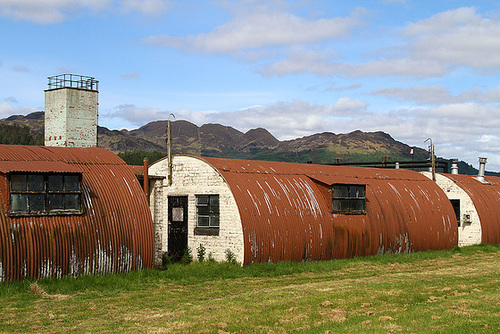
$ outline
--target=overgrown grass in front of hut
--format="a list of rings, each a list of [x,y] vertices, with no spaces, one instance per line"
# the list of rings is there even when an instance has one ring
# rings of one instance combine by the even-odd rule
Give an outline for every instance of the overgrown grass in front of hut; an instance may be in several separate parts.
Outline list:
[[[255,264],[243,267],[231,263],[195,262],[188,265],[170,264],[163,270],[151,269],[115,275],[68,277],[60,279],[27,280],[19,282],[5,282],[0,284],[0,332],[102,332],[245,333],[294,332],[323,333],[328,332],[357,333],[361,332],[380,333],[496,333],[500,331],[500,245],[484,245],[458,248],[452,250],[420,252],[408,254],[376,256],[320,262]]]

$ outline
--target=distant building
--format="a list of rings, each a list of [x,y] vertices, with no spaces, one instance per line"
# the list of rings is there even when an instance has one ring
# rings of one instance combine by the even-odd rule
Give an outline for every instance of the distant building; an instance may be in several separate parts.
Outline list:
[[[45,146],[58,147],[97,147],[97,141],[98,92],[98,81],[92,77],[70,74],[61,74],[63,75],[53,76],[48,78],[48,88],[45,92]]]
[[[157,178],[150,181],[150,204],[153,214],[156,243],[156,260],[165,252],[180,255],[188,246],[195,255],[201,244],[216,260],[224,260],[226,251],[230,251],[243,264],[263,262],[323,260],[388,253],[398,253],[451,248],[457,244],[457,228],[454,211],[448,199],[436,184],[419,173],[407,170],[398,170],[239,160],[177,155],[173,157],[171,186],[168,177],[169,166],[167,158],[159,161],[149,167],[149,174]]]
[[[442,189],[453,205],[456,215],[456,224],[458,227],[458,245],[463,246],[477,244],[500,244],[500,177],[484,176],[484,172],[486,159],[480,158],[479,176],[459,175],[457,170],[455,174],[436,174],[436,183]],[[431,172],[424,172],[423,174],[431,179]]]

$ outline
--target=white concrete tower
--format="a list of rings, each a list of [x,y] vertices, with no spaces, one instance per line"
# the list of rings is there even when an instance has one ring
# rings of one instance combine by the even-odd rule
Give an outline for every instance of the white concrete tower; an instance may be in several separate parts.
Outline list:
[[[48,77],[48,88],[45,92],[45,146],[70,147],[97,147],[98,82],[95,78],[85,76],[69,74],[64,74],[56,76]]]

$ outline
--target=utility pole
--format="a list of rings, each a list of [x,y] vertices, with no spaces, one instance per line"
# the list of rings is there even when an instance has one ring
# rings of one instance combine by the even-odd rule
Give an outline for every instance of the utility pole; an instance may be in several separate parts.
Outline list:
[[[168,170],[167,181],[169,187],[172,183],[172,142],[171,123],[170,116],[172,116],[175,120],[175,115],[171,112],[167,121],[166,137],[167,147],[167,152]]]
[[[435,162],[434,145],[431,138],[429,138],[424,141],[425,142],[430,141],[429,151],[431,159],[431,165],[432,179],[435,183],[436,181],[436,175]]]

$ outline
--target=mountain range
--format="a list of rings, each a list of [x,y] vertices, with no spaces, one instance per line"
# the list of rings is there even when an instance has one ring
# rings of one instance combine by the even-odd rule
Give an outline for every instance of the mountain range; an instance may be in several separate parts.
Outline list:
[[[413,147],[395,140],[388,134],[380,131],[376,132],[363,132],[359,130],[346,134],[337,134],[329,132],[320,133],[296,139],[281,141],[274,137],[268,130],[261,128],[252,129],[244,133],[231,127],[218,124],[206,124],[199,126],[184,120],[172,121],[172,151],[175,155],[179,153],[218,157],[297,162],[330,163],[380,162],[385,161],[391,162],[416,161],[425,161],[429,155],[427,150],[417,147]],[[158,157],[167,153],[166,136],[167,121],[153,121],[137,129],[131,130],[110,130],[104,127],[98,126],[98,146],[113,152],[126,158],[128,153],[135,152],[145,155],[156,152]],[[25,127],[29,128],[33,135],[43,134],[44,128],[44,112],[40,111],[25,115],[16,115],[0,120],[0,124]],[[459,167],[462,173],[475,174],[475,169],[462,161]],[[413,154],[409,154],[412,148]]]

